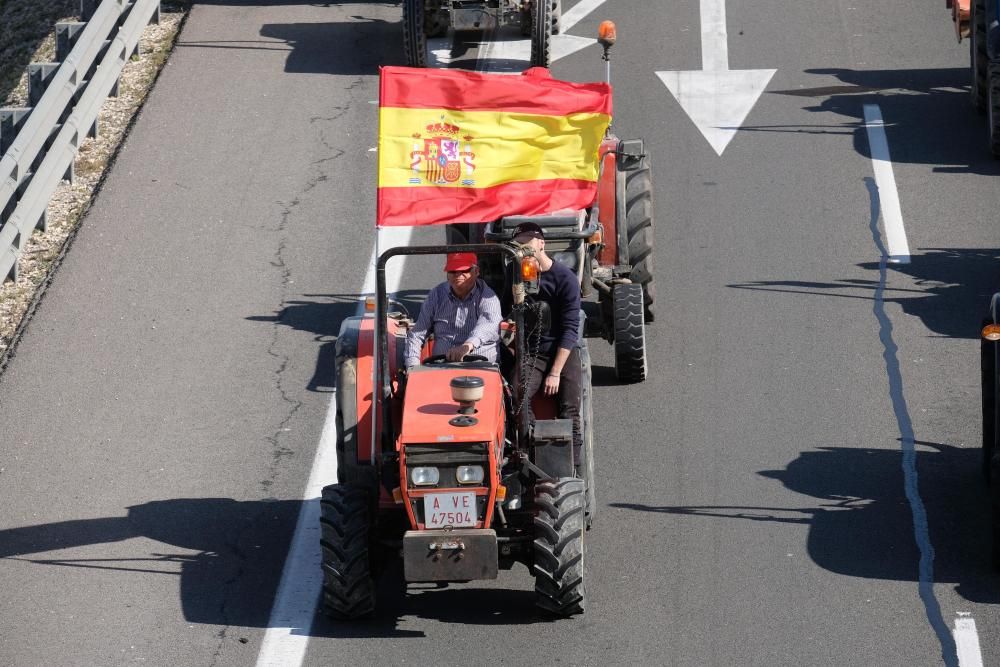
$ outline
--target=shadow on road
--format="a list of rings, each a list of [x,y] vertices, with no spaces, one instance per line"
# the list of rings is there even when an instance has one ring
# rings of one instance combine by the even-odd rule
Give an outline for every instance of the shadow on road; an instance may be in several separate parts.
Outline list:
[[[127,508],[127,516],[77,520],[0,530],[0,559],[11,559],[47,566],[118,571],[122,577],[158,575],[179,577],[179,595],[186,622],[227,626],[267,627],[287,551],[302,503],[284,500],[238,501],[226,498],[193,498],[156,501]],[[489,625],[523,624],[546,621],[534,612],[533,590],[463,588],[426,584],[406,586],[398,563],[383,575],[379,583],[379,614],[372,620],[343,624],[318,615],[311,635],[329,637],[423,637],[423,632],[398,629],[401,618],[418,617],[446,623]],[[75,558],[47,552],[123,541],[136,538],[151,539],[178,550],[147,551],[148,547],[136,544],[134,555],[103,558]]]
[[[807,549],[812,560],[825,570],[846,576],[901,581],[918,581],[919,553],[915,542],[910,507],[906,499],[900,451],[863,448],[824,447],[802,453],[783,470],[759,471],[762,476],[781,482],[788,489],[824,502],[800,507],[702,506],[654,506],[617,502],[610,506],[667,515],[760,522],[795,523],[808,526]],[[980,449],[917,441],[917,464],[920,494],[926,509],[931,538],[935,549],[934,582],[956,584],[956,591],[970,602],[1000,603],[1000,580],[991,569],[990,550],[991,542],[988,493],[980,473]]]
[[[247,317],[251,321],[275,323],[313,334],[319,346],[314,374],[306,387],[310,391],[325,393],[333,391],[335,384],[336,370],[335,366],[336,342],[341,326],[346,319],[359,314],[362,296],[357,294],[308,294],[303,299],[287,301],[284,308],[274,315],[260,315]],[[402,307],[415,319],[428,290],[403,290],[392,295],[397,308]]]
[[[985,121],[971,106],[969,92],[969,72],[967,68],[946,68],[941,69],[890,70],[810,69],[805,73],[836,77],[843,84],[767,92],[771,94],[817,99],[817,105],[803,107],[808,111],[836,113],[854,120],[839,126],[743,126],[743,131],[823,133],[852,133],[857,153],[871,157],[864,122],[863,104],[877,103],[881,108],[893,162],[934,165],[934,172],[1000,175],[1000,163],[989,154]]]
[[[917,288],[898,288],[890,286],[886,287],[884,302],[899,305],[906,314],[920,318],[929,331],[943,337],[978,339],[980,321],[988,306],[991,295],[1000,289],[998,270],[1000,266],[1000,249],[930,248],[912,256],[910,264],[889,264],[890,271],[905,274],[914,278]],[[847,299],[873,300],[878,284],[879,262],[868,262],[858,266],[876,273],[872,280],[847,279],[830,282],[789,280],[750,281],[727,285],[732,288]]]

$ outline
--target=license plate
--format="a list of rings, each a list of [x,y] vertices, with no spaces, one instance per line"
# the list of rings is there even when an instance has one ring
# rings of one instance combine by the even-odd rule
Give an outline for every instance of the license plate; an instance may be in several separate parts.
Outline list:
[[[424,496],[424,507],[425,527],[430,528],[461,527],[474,527],[476,522],[476,495],[472,492],[452,492],[450,493],[432,493]]]

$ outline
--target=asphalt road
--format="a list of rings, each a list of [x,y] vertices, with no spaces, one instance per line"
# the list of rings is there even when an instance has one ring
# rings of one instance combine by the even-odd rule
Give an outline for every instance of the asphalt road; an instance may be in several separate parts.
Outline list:
[[[608,347],[595,345],[600,517],[587,538],[588,612],[580,618],[551,623],[531,611],[533,579],[520,567],[491,582],[403,590],[391,578],[381,584],[378,617],[356,625],[314,621],[304,665],[375,664],[959,665],[952,632],[960,613],[975,619],[984,665],[1000,664],[1000,579],[989,570],[987,495],[979,473],[978,321],[997,282],[998,164],[986,154],[983,121],[968,106],[967,47],[955,44],[946,11],[937,3],[728,3],[729,66],[778,70],[725,153],[717,156],[654,72],[699,68],[699,3],[608,0],[569,32],[589,36],[603,17],[617,21],[620,40],[612,62],[617,132],[645,138],[654,166],[659,318],[648,330],[651,376],[643,385],[617,386]],[[402,63],[398,3],[214,0],[195,4],[173,55],[0,382],[0,663],[7,665],[244,665],[256,662],[333,388],[332,353],[340,322],[355,311],[373,245],[377,66]],[[913,261],[886,265],[864,104],[881,107]],[[554,75],[579,82],[604,75],[598,47],[590,46],[555,63]],[[436,265],[414,262],[403,269],[404,297],[415,297],[440,278]],[[462,40],[447,55],[471,64],[482,51]],[[440,239],[433,229],[415,234],[416,241]]]

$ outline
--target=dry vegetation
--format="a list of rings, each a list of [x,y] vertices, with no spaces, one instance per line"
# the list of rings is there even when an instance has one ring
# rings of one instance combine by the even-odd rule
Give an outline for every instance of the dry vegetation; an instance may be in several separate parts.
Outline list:
[[[18,267],[19,277],[0,286],[0,367],[2,367],[43,286],[78,222],[85,212],[134,116],[150,89],[172,46],[183,16],[184,4],[163,2],[160,24],[147,27],[140,44],[140,56],[127,63],[122,73],[119,97],[107,99],[100,114],[98,138],[86,140],[82,145],[75,164],[75,178],[72,183],[64,182],[58,187],[47,210],[48,228],[43,232],[36,232],[27,243]],[[0,0],[0,96],[1,106],[22,106],[27,94],[26,69],[29,62],[51,61],[54,51],[54,22],[61,20],[76,20],[71,11],[79,9],[78,0]]]

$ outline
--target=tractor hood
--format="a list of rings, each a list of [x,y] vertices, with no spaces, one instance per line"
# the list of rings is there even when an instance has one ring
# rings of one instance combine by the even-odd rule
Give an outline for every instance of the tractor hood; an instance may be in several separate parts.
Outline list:
[[[504,424],[503,393],[502,381],[499,371],[494,368],[458,368],[451,366],[437,367],[419,366],[410,370],[406,385],[403,409],[402,428],[399,440],[400,444],[422,443],[469,442],[492,442],[503,432]],[[450,383],[452,377],[469,376],[482,378],[485,385],[483,399],[476,404],[475,423],[468,426],[457,426],[450,423],[453,418],[460,417],[459,406],[452,398]]]

